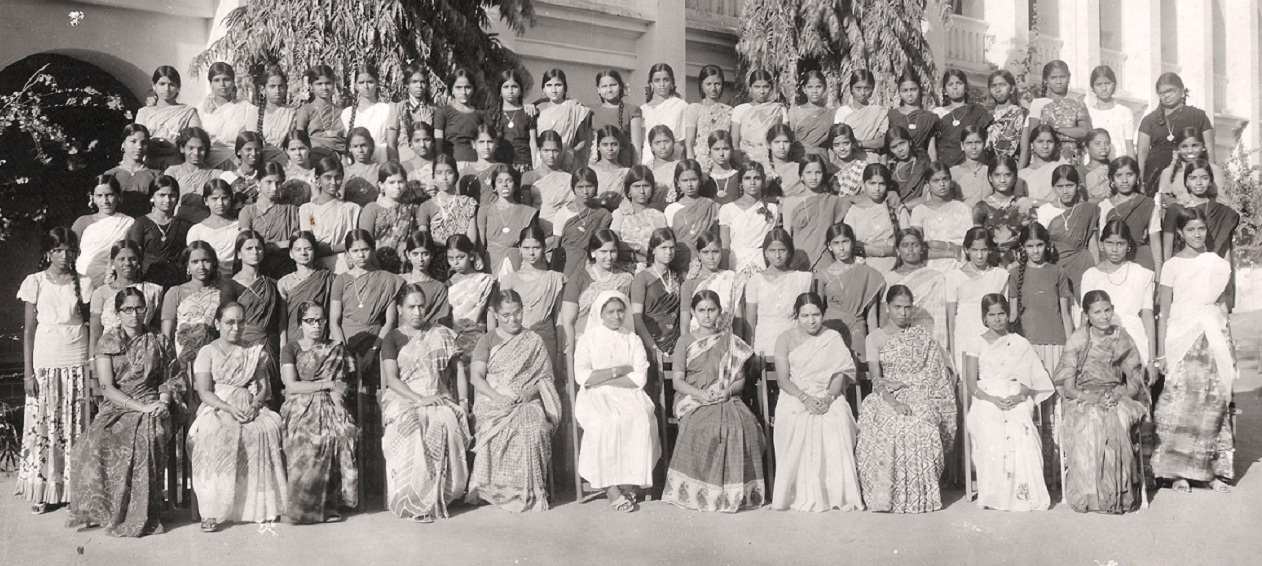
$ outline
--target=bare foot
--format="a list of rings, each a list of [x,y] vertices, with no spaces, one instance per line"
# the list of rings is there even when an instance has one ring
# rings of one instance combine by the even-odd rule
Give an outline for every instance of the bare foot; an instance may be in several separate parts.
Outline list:
[[[1209,487],[1214,491],[1220,493],[1229,493],[1232,491],[1232,487],[1228,484],[1220,479],[1214,479],[1209,483]]]
[[[1179,479],[1174,481],[1172,485],[1172,489],[1177,492],[1182,493],[1190,493],[1191,489],[1189,484],[1187,480],[1183,479]]]

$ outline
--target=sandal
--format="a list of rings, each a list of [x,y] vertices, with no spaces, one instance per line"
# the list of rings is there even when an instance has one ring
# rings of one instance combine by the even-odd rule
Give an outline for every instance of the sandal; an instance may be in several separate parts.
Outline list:
[[[201,521],[200,528],[202,532],[207,533],[213,533],[218,531],[218,525],[216,519],[212,518],[206,518]]]
[[[1232,491],[1232,487],[1224,481],[1220,479],[1216,478],[1207,484],[1212,490],[1218,493],[1229,493]]]
[[[635,509],[635,504],[633,496],[629,498],[625,493],[618,498],[610,503],[612,508],[616,511],[627,512],[633,512]]]
[[[1173,481],[1172,488],[1175,492],[1182,493],[1191,493],[1191,489],[1189,484],[1187,480],[1183,479]]]
[[[37,515],[44,514],[48,512],[48,503],[39,503],[31,507],[31,513]]]
[[[434,522],[434,516],[426,514],[424,515],[414,515],[408,519],[414,523],[425,524],[429,524]]]
[[[328,523],[333,523],[340,522],[344,519],[340,514],[336,513],[331,513],[325,517],[323,522]]]

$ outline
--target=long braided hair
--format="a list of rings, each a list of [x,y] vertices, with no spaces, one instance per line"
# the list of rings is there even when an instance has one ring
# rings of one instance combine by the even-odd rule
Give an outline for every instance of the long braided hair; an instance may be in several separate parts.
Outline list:
[[[406,139],[410,141],[414,128],[414,123],[413,112],[430,104],[429,97],[429,89],[427,84],[420,98],[420,107],[413,109],[409,93],[405,92],[403,98],[402,114],[401,119]],[[422,84],[426,84],[426,76],[424,68],[418,63],[414,62],[406,66],[403,71],[404,80],[409,84],[417,74],[421,75]]]
[[[611,69],[606,69],[597,73],[595,80],[598,89],[601,82],[604,78],[610,78],[616,81],[619,86],[617,120],[617,127],[625,133],[629,131],[629,120],[625,114],[625,107],[626,85],[621,75],[618,71]]]
[[[898,192],[898,187],[889,168],[883,164],[879,163],[872,163],[865,167],[862,174],[862,181],[866,184],[867,181],[880,177],[884,181],[886,188],[886,195],[884,198],[883,203],[886,208],[893,231],[896,235],[901,229],[896,207],[888,195],[891,191]]]
[[[1041,241],[1045,243],[1044,261],[1048,263],[1054,263],[1054,250],[1048,229],[1038,222],[1031,222],[1022,229],[1019,236],[1017,249],[1018,261],[1017,284],[1013,292],[1018,303],[1017,312],[1018,321],[1025,311],[1026,303],[1024,296],[1024,276],[1030,259],[1025,249],[1025,245],[1031,241]]]
[[[348,133],[355,128],[355,124],[359,103],[360,93],[358,92],[357,83],[360,75],[367,75],[371,77],[375,80],[379,80],[379,75],[376,68],[366,63],[359,68],[353,79],[353,87],[355,90],[355,95],[352,100],[351,105],[351,111],[347,126]]]
[[[510,68],[502,71],[496,76],[495,88],[489,90],[487,97],[488,102],[485,113],[488,118],[487,123],[503,136],[505,132],[504,124],[507,113],[504,107],[505,101],[502,97],[502,91],[503,85],[510,81],[516,82],[522,92],[514,103],[520,106],[526,95],[528,86],[524,79],[518,71]]]
[[[75,266],[76,258],[80,251],[78,235],[68,228],[61,226],[56,226],[44,234],[41,238],[41,248],[43,252],[39,266],[40,271],[47,270],[51,265],[51,252],[59,247],[66,246],[68,249],[67,268],[73,279],[77,311],[83,321],[88,321],[91,316],[89,303],[85,301],[83,296],[81,278]]]
[[[267,105],[267,99],[266,92],[267,84],[273,76],[281,78],[281,97],[277,104],[279,106],[284,106],[287,87],[287,77],[281,68],[276,65],[269,65],[262,70],[259,74],[255,76],[255,87],[258,112],[256,133],[257,131],[262,137],[264,130],[265,109]]]

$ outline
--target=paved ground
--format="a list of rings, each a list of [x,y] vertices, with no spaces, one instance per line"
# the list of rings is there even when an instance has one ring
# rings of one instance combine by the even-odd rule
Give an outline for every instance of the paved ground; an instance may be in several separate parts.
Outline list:
[[[762,510],[722,516],[687,512],[659,502],[647,502],[637,514],[612,513],[602,499],[585,504],[565,503],[543,514],[512,515],[491,507],[458,507],[452,519],[429,525],[410,524],[380,510],[352,516],[343,524],[306,526],[278,525],[266,532],[253,525],[238,525],[208,536],[186,520],[175,523],[166,534],[138,539],[114,539],[97,530],[79,532],[64,526],[66,511],[31,517],[18,499],[0,495],[0,564],[101,564],[226,565],[246,563],[303,564],[550,564],[633,563],[765,564],[778,562],[817,563],[921,564],[927,563],[1120,565],[1125,564],[1262,564],[1262,466],[1262,379],[1258,371],[1258,351],[1262,338],[1262,312],[1235,316],[1234,327],[1241,357],[1242,380],[1237,384],[1237,400],[1244,412],[1238,422],[1236,463],[1239,482],[1233,494],[1223,495],[1200,489],[1190,494],[1156,491],[1149,509],[1123,516],[1080,515],[1062,505],[1045,512],[1022,514],[983,511],[951,492],[944,511],[916,516],[837,512],[814,514]],[[0,480],[0,491],[12,492],[12,479]]]

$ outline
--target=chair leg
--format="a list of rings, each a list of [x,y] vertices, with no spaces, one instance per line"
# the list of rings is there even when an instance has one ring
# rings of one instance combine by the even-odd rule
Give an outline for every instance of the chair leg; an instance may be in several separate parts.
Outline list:
[[[584,502],[584,493],[582,480],[579,470],[579,449],[580,435],[577,420],[571,416],[570,423],[570,431],[572,451],[572,460],[575,497],[575,501],[580,504]],[[566,384],[567,393],[569,397],[571,410],[575,407],[577,394],[575,381],[572,376],[567,375]]]
[[[960,396],[962,413],[964,417],[961,421],[960,431],[957,437],[959,442],[962,442],[962,450],[963,456],[962,469],[965,499],[969,501],[973,500],[975,495],[974,491],[971,454],[971,441],[967,426],[967,416],[969,409],[969,398],[967,394],[966,387],[960,387],[964,390]]]
[[[1054,445],[1053,449],[1057,455],[1059,463],[1059,472],[1061,499],[1061,504],[1065,504],[1067,500],[1066,495],[1066,478],[1068,469],[1064,450],[1062,449],[1064,440],[1063,431],[1064,422],[1063,415],[1063,399],[1057,394],[1053,411],[1054,417]]]
[[[772,423],[772,410],[769,404],[769,398],[766,367],[766,362],[759,357],[758,361],[757,392],[763,419],[764,436],[767,449],[765,457],[765,472],[766,482],[769,486],[774,485],[775,465]],[[768,489],[768,494],[772,490]]]

